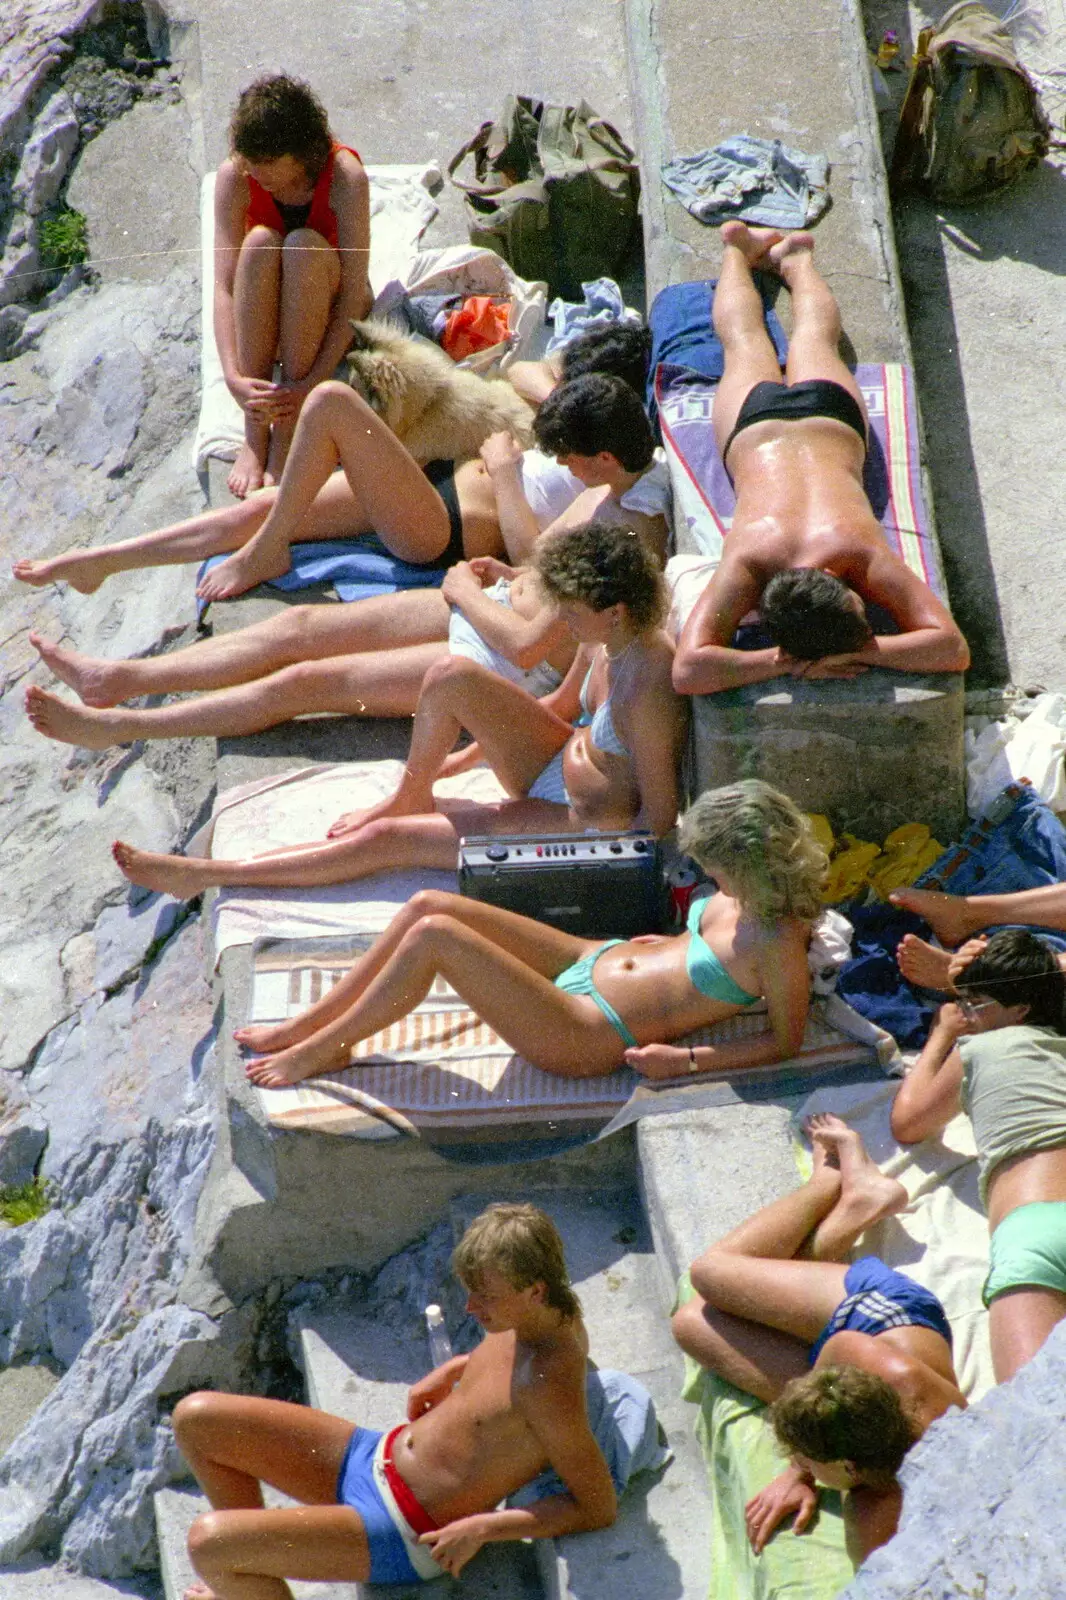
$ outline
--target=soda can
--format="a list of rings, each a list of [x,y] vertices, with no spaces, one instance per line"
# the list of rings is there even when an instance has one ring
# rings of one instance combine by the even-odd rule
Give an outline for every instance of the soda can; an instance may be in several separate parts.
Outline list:
[[[667,878],[672,918],[675,926],[684,927],[699,878],[697,871],[683,858],[669,870]]]

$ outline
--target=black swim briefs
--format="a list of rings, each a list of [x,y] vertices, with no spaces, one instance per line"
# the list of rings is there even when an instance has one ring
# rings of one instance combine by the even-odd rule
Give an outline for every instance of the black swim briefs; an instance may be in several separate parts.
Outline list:
[[[449,522],[449,539],[445,548],[436,558],[423,562],[408,564],[440,570],[449,568],[465,557],[461,514],[454,481],[454,460],[434,460],[425,464],[422,470],[429,481],[438,492],[446,508]]]
[[[724,462],[738,433],[755,423],[767,420],[788,421],[824,417],[840,421],[854,429],[862,439],[865,447],[868,439],[866,421],[862,410],[851,393],[841,385],[831,380],[814,379],[791,385],[770,381],[758,382],[748,393],[738,413],[736,422],[722,453]]]

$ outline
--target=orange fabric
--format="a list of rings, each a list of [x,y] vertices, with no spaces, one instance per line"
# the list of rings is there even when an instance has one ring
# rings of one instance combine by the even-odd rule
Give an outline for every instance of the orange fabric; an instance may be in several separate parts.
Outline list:
[[[342,149],[359,159],[358,152],[348,147],[335,143],[314,187],[310,211],[305,225],[319,232],[332,247],[336,248],[338,241],[338,227],[336,218],[329,206],[329,200],[335,154]],[[245,219],[245,234],[257,225],[266,226],[283,235],[286,231],[285,223],[272,195],[249,174],[247,179],[251,197]]]
[[[508,340],[510,301],[496,301],[490,296],[474,296],[466,299],[460,308],[448,316],[441,342],[443,349],[457,362],[472,354]]]

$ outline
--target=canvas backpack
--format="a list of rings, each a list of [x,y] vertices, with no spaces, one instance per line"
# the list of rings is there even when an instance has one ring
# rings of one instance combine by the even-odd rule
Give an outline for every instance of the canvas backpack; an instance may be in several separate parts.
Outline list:
[[[582,101],[576,107],[551,105],[523,96],[508,96],[501,119],[485,123],[448,163],[451,180],[464,192],[471,243],[491,249],[503,257],[522,279],[547,282],[550,294],[580,301],[582,282],[616,272],[629,245],[637,215],[639,176],[632,151],[614,128]],[[473,157],[473,181],[457,176],[464,162]]]
[[[1018,61],[1012,39],[999,18],[978,0],[962,0],[947,11],[939,24],[921,31],[894,148],[890,179],[894,191],[914,189],[944,203],[965,204],[988,197],[1010,184],[1048,152],[1051,131],[1034,84]]]

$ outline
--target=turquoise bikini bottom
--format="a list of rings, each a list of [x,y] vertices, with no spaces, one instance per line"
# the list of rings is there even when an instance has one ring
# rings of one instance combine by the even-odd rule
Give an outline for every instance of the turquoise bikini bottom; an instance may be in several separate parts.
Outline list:
[[[566,969],[554,979],[555,986],[567,993],[590,997],[620,1036],[628,1048],[637,1046],[636,1039],[610,1003],[600,994],[593,981],[593,968],[600,955],[607,950],[628,941],[613,938]]]

